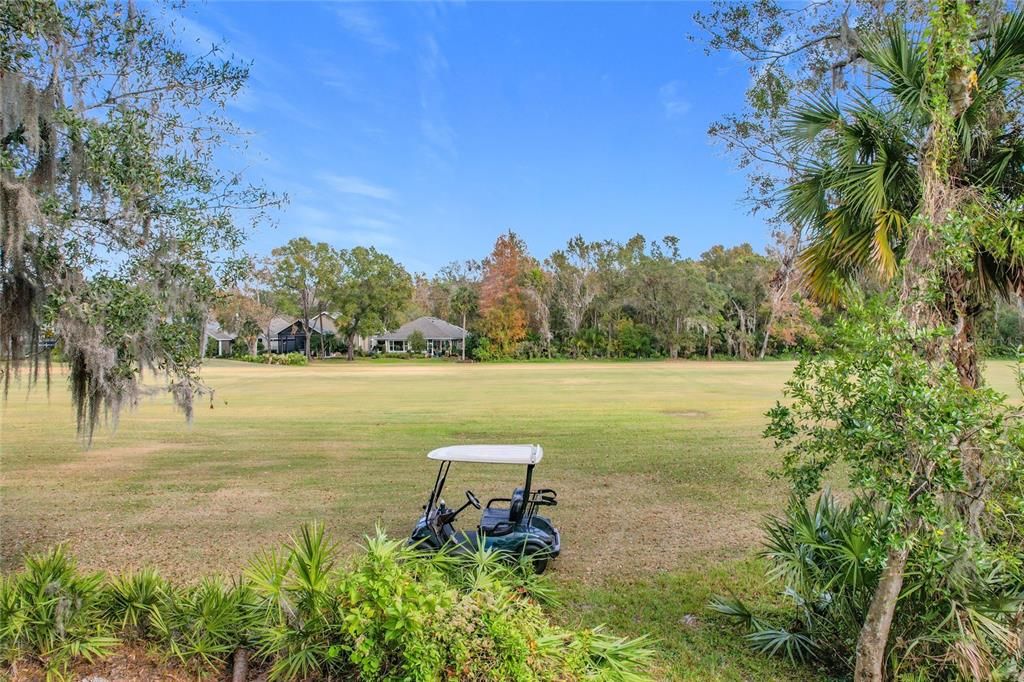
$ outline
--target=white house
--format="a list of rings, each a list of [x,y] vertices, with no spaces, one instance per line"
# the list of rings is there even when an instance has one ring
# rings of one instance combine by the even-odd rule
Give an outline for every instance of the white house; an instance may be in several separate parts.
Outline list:
[[[459,354],[469,332],[461,327],[435,317],[420,317],[405,324],[395,331],[375,336],[377,350],[387,353],[398,353],[410,351],[409,338],[414,332],[419,331],[425,339],[427,344],[427,353],[431,355],[454,355]]]

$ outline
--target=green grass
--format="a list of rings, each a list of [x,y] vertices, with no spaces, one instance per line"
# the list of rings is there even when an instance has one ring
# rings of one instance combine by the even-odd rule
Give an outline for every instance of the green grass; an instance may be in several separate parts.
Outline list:
[[[565,550],[551,573],[566,597],[566,617],[592,625],[604,621],[625,634],[649,632],[658,638],[664,677],[688,679],[784,679],[806,673],[749,653],[733,628],[704,609],[711,593],[732,590],[754,602],[772,603],[760,582],[764,569],[750,558],[758,545],[758,519],[784,504],[785,489],[768,475],[778,459],[761,437],[763,414],[778,398],[793,363],[686,362],[465,364],[441,362],[324,362],[305,367],[268,366],[213,360],[203,374],[216,393],[213,403],[198,406],[195,422],[188,427],[163,394],[144,400],[138,411],[123,415],[118,430],[98,432],[91,450],[83,450],[75,436],[69,399],[59,375],[48,399],[43,389],[13,390],[1,414],[0,569],[14,569],[23,553],[66,541],[85,567],[120,570],[150,563],[169,576],[186,579],[211,571],[235,573],[258,548],[283,541],[302,521],[319,517],[350,550],[379,521],[396,536],[409,532],[436,473],[423,455],[437,445],[464,442],[540,442],[547,454],[535,477],[537,484],[558,489],[560,504],[552,513],[562,531]],[[482,497],[507,496],[522,476],[519,469],[465,465],[452,470],[446,497],[457,502],[468,487]],[[994,364],[993,383],[1009,391],[1013,380],[1006,364]]]

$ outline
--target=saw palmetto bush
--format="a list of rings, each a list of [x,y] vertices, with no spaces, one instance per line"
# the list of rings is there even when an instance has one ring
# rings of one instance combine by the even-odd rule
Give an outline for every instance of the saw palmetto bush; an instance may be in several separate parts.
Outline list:
[[[62,546],[48,553],[26,557],[23,572],[14,577],[4,577],[0,582],[0,655],[4,664],[14,667],[23,659],[41,664],[47,679],[62,679],[75,659],[92,660],[108,654],[117,643],[110,625],[103,616],[104,578],[102,574],[81,572]]]
[[[217,578],[206,578],[197,585],[170,591],[165,599],[161,601],[152,618],[152,625],[157,641],[164,651],[197,673],[218,671],[235,651],[248,643],[253,630],[259,626],[256,612],[254,595],[248,585],[243,583],[233,584]]]
[[[206,578],[191,586],[176,586],[149,569],[116,578],[80,573],[62,549],[26,560],[26,570],[0,579],[0,655],[4,664],[12,667],[27,659],[43,664],[55,678],[64,674],[73,662],[109,654],[121,639],[140,642],[199,677],[222,676],[240,651],[273,680],[345,679],[380,680],[644,680],[653,655],[644,639],[618,638],[600,629],[576,631],[554,625],[541,605],[553,603],[551,586],[531,572],[530,564],[481,549],[471,555],[423,554],[380,532],[367,538],[362,553],[342,563],[320,524],[304,525],[285,547],[257,555],[239,581]]]
[[[849,666],[853,649],[877,579],[877,568],[871,564],[871,556],[875,551],[868,532],[860,524],[861,519],[870,518],[868,505],[858,500],[844,508],[826,490],[811,507],[794,500],[783,516],[769,518],[764,525],[766,539],[762,555],[769,563],[769,577],[784,584],[783,594],[794,606],[793,617],[784,622],[769,621],[756,615],[735,597],[718,597],[712,603],[712,609],[741,621],[748,629],[747,639],[761,652],[784,655],[793,660],[819,660],[838,668]]]
[[[159,617],[158,609],[173,595],[171,585],[153,569],[145,568],[135,573],[112,577],[108,582],[103,606],[105,618],[121,631],[128,638],[136,637],[141,639],[154,636],[153,623],[154,617]]]
[[[797,661],[817,663],[832,671],[848,674],[853,669],[857,639],[878,578],[883,553],[876,539],[888,531],[889,518],[878,504],[858,497],[844,506],[826,490],[811,506],[794,499],[784,515],[769,518],[764,525],[765,538],[762,556],[769,564],[769,577],[781,585],[784,599],[792,606],[784,616],[766,617],[757,615],[735,597],[718,596],[711,602],[711,609],[739,621],[747,630],[746,638],[756,650]],[[889,656],[891,675],[923,675],[928,679],[954,678],[981,679],[1008,675],[1017,667],[1013,661],[1018,645],[1012,622],[1023,600],[1020,569],[994,559],[972,567],[939,540],[911,555]]]

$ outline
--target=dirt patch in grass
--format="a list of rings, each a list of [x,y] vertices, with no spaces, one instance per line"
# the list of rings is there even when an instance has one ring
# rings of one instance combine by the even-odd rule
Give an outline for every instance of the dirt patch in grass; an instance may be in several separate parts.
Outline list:
[[[153,457],[172,451],[184,451],[186,447],[169,444],[146,443],[138,445],[113,447],[91,450],[82,450],[70,456],[67,461],[56,466],[52,472],[58,477],[73,477],[82,476],[95,477],[104,476],[114,472],[121,474],[134,470],[140,470],[150,466]]]
[[[567,503],[556,508],[551,514],[562,535],[563,555],[553,565],[557,576],[580,579],[589,583],[600,582],[612,576],[634,576],[661,572],[723,559],[745,556],[762,536],[758,526],[760,514],[724,509],[716,512],[699,501],[673,497],[662,488],[654,477],[633,475],[610,477],[597,486],[583,487],[583,480],[575,485],[577,492],[570,497],[561,496]]]
[[[670,416],[684,418],[699,418],[708,416],[707,412],[696,410],[667,410],[662,413]]]

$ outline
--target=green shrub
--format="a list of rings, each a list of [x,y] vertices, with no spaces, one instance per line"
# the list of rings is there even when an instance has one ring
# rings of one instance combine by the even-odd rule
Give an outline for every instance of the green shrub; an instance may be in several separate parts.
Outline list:
[[[118,642],[103,615],[103,575],[96,573],[80,573],[62,545],[49,552],[26,557],[24,571],[18,575],[0,580],[0,651],[4,663],[12,664],[19,658],[32,658],[42,664],[47,680],[63,679],[74,659],[91,660],[108,654]]]
[[[284,354],[276,354],[268,353],[257,355],[244,354],[234,357],[236,359],[251,363],[281,365],[298,366],[304,366],[308,364],[308,360],[303,353],[295,352]]]
[[[167,598],[172,595],[172,586],[153,569],[145,568],[136,573],[113,577],[108,582],[104,603],[104,617],[129,638],[145,638],[154,634],[152,624],[154,617],[159,617],[158,610]]]
[[[814,661],[844,676],[853,670],[857,639],[883,565],[886,550],[877,539],[887,531],[891,520],[874,502],[858,497],[844,507],[825,490],[811,507],[795,499],[783,515],[766,521],[763,557],[770,561],[769,577],[783,584],[783,593],[793,608],[775,621],[756,615],[735,597],[715,597],[710,608],[742,623],[748,630],[747,639],[756,650],[800,661]],[[1012,621],[1022,603],[1020,567],[998,560],[986,563],[980,574],[963,562],[964,557],[944,550],[941,540],[937,546],[920,546],[910,556],[889,654],[893,673],[916,674],[924,679],[989,678],[996,671],[1009,669],[1014,651]]]
[[[347,665],[341,643],[347,640],[340,608],[340,588],[335,571],[334,549],[325,538],[322,525],[304,525],[285,551],[265,552],[254,560],[245,576],[260,598],[259,607],[262,625],[255,636],[258,653],[261,658],[272,662],[271,675],[273,679],[303,679],[317,676],[327,678],[345,673]]]
[[[423,333],[418,330],[414,330],[408,337],[408,345],[410,352],[417,354],[423,354],[427,349],[427,341]]]
[[[216,578],[207,578],[194,587],[168,591],[153,614],[152,623],[158,642],[164,646],[167,653],[198,672],[216,672],[234,652],[249,641],[258,621],[255,601],[251,588],[245,584],[232,585]]]
[[[61,676],[75,659],[107,655],[116,644],[115,635],[148,642],[166,657],[178,661],[199,676],[222,675],[236,650],[247,650],[268,669],[271,680],[337,679],[472,680],[602,679],[609,680],[641,679],[653,656],[643,639],[624,640],[597,630],[573,631],[551,624],[541,605],[553,602],[547,580],[533,574],[528,561],[516,564],[482,548],[472,555],[420,554],[401,540],[389,540],[381,531],[366,540],[364,551],[346,566],[339,565],[335,550],[318,523],[303,526],[284,549],[258,554],[238,584],[208,577],[191,587],[175,587],[150,569],[106,580],[99,574],[80,574],[62,548],[27,560],[24,572],[0,579],[0,655],[5,664],[29,657],[44,663],[52,676]]]

